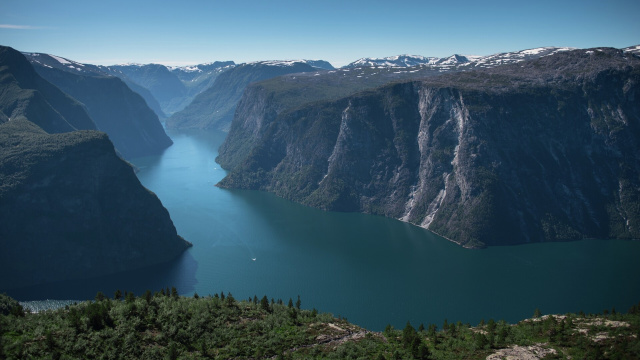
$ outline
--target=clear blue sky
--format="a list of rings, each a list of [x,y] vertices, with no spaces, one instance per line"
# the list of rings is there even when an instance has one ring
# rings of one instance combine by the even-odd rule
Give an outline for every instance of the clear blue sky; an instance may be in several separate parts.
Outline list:
[[[497,0],[473,1],[464,0],[416,1],[332,1],[238,0],[232,1],[198,0],[165,1],[27,0],[1,0],[0,5],[0,45],[10,46],[22,51],[51,53],[85,63],[110,64],[129,62],[177,65],[194,64],[219,60],[242,62],[273,59],[324,59],[339,67],[362,57],[379,57],[404,54],[444,57],[456,53],[470,55],[484,55],[544,46],[593,47],[600,46],[623,47],[640,44],[640,0],[552,0],[507,1]]]

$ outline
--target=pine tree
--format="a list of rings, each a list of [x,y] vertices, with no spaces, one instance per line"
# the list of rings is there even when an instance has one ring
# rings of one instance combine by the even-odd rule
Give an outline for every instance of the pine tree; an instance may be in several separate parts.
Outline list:
[[[300,310],[301,306],[301,302],[300,295],[298,295],[297,300],[295,305],[296,307],[296,309]]]
[[[128,303],[133,303],[135,300],[135,296],[133,292],[124,292],[126,293],[125,298],[125,302]]]
[[[229,291],[227,294],[226,301],[228,306],[230,307],[234,305],[235,305],[235,299]]]
[[[536,318],[540,318],[541,316],[541,312],[538,307],[534,310],[534,314],[533,317]]]
[[[488,340],[486,336],[482,333],[479,332],[474,335],[475,339],[475,343],[476,349],[484,349],[488,344]]]
[[[120,289],[117,289],[114,294],[114,299],[116,300],[120,300],[122,297],[122,293]]]
[[[293,303],[291,298],[290,297],[288,304],[288,308],[293,308]]]
[[[426,344],[425,344],[421,342],[418,348],[418,352],[415,355],[416,358],[422,360],[428,360],[431,355],[431,354]]]
[[[437,326],[434,324],[430,324],[428,327],[428,334],[427,334],[429,338],[434,338],[438,335],[436,334],[437,330]]]
[[[271,312],[271,308],[267,297],[268,296],[264,295],[260,302],[261,306],[262,309],[267,312]]]
[[[409,321],[407,321],[407,323],[403,331],[403,343],[406,349],[407,348],[413,343],[413,342],[416,337],[416,333],[415,328],[411,325]]]

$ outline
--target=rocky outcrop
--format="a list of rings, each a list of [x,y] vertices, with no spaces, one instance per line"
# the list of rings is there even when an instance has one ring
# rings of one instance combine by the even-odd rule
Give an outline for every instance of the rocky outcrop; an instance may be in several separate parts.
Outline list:
[[[139,268],[168,261],[176,257],[190,245],[178,235],[167,211],[156,196],[141,185],[130,165],[119,158],[106,134],[95,131],[78,131],[60,134],[48,134],[24,118],[19,118],[0,125],[0,223],[0,274],[0,289],[5,289],[79,278],[87,278]]]
[[[219,186],[266,190],[295,201],[329,210],[366,212],[395,218],[424,227],[467,247],[587,238],[640,238],[640,109],[637,99],[640,88],[640,57],[614,49],[591,49],[564,52],[532,61],[485,70],[453,74],[425,80],[393,84],[336,100],[323,101],[287,109],[274,93],[246,93],[238,108],[230,134],[220,150],[219,162],[231,171]]]

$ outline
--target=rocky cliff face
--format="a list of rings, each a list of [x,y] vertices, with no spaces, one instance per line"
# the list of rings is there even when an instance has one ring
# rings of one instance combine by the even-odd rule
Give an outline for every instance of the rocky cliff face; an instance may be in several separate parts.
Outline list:
[[[366,212],[395,218],[427,228],[467,247],[587,238],[640,238],[640,104],[640,57],[614,49],[592,49],[565,52],[529,62],[390,85],[336,100],[318,102],[293,109],[284,107],[266,93],[247,94],[239,106],[230,134],[220,151],[219,163],[232,170],[219,186],[266,190],[295,201],[329,210]]]
[[[139,268],[168,261],[179,255],[189,244],[178,236],[167,211],[156,196],[141,185],[134,174],[132,167],[117,156],[106,134],[94,131],[79,131],[61,134],[48,134],[24,118],[19,118],[0,125],[0,253],[0,289],[72,279],[91,277]]]

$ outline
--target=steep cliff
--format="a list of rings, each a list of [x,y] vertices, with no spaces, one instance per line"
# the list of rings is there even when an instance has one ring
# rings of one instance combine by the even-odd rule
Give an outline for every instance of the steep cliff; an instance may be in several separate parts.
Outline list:
[[[106,134],[95,131],[77,131],[60,134],[48,134],[24,118],[20,117],[0,125],[0,228],[0,274],[0,289],[72,279],[91,277],[139,268],[168,261],[179,255],[189,244],[177,234],[167,211],[156,196],[144,188],[137,179],[131,166],[118,157]]]
[[[89,116],[82,104],[70,97],[38,75],[34,70],[32,66],[21,53],[9,47],[0,46],[0,123],[22,116],[33,119],[33,122],[49,133],[55,133],[82,130],[96,129],[94,122]]]
[[[89,114],[99,130],[107,133],[118,151],[126,158],[131,158],[159,153],[173,143],[166,134],[157,116],[142,97],[133,91],[119,78],[100,73],[98,69],[89,65],[74,63],[68,60],[53,55],[37,54],[25,54],[39,75],[66,93],[84,104]],[[71,64],[76,66],[66,66]]]
[[[240,104],[229,136],[220,150],[219,162],[232,171],[218,186],[266,190],[295,201],[329,210],[366,212],[401,219],[429,229],[467,247],[596,237],[603,238],[640,238],[640,107],[637,100],[640,88],[640,57],[614,49],[591,49],[565,52],[527,62],[389,85],[343,98],[287,107],[274,94],[265,91],[247,94]]]

